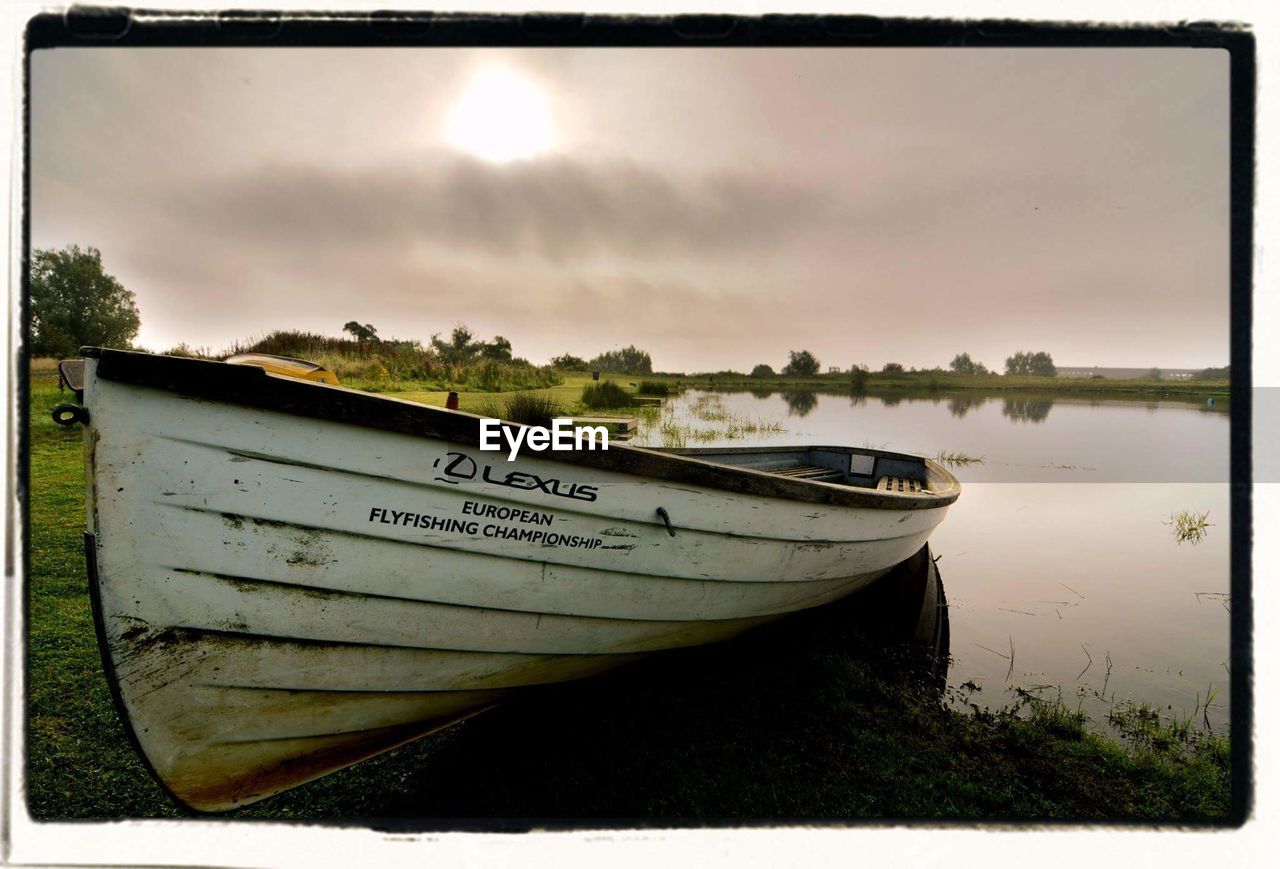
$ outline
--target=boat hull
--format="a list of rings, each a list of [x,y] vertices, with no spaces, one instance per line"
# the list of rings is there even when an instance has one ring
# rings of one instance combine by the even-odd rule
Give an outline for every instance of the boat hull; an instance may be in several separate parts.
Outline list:
[[[428,733],[533,686],[594,675],[648,653],[726,639],[761,623],[851,594],[918,551],[948,508],[852,507],[760,496],[525,455],[513,462],[465,443],[257,408],[97,377],[93,358],[86,360],[88,526],[95,610],[109,677],[140,751],[173,797],[197,811],[220,811],[251,803]]]

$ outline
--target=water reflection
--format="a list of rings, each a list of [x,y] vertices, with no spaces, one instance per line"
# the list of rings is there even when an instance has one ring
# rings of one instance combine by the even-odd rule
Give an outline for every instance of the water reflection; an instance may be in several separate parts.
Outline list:
[[[818,401],[818,392],[814,390],[788,390],[782,392],[782,396],[787,403],[789,415],[803,418],[816,408]]]
[[[950,658],[950,625],[947,601],[937,563],[930,548],[927,544],[913,556],[867,588],[849,599],[846,604],[853,613],[853,620],[863,632],[874,639],[887,645],[898,645],[908,647],[934,678],[938,692],[944,691]]]
[[[733,446],[827,443],[875,447],[935,457],[943,452],[985,457],[985,462],[956,468],[964,493],[931,538],[935,554],[943,553],[951,615],[952,689],[974,684],[974,701],[996,709],[1012,701],[1012,689],[1048,685],[1070,697],[1080,690],[1094,726],[1105,728],[1111,704],[1131,699],[1190,715],[1209,692],[1217,697],[1208,714],[1215,727],[1228,723],[1229,637],[1227,608],[1206,595],[1230,593],[1229,403],[1217,398],[1211,407],[1204,396],[1171,396],[1149,414],[1146,396],[1021,393],[969,390],[933,395],[905,390],[854,397],[847,388],[833,390],[802,419],[787,416],[789,405],[779,393],[760,399],[743,389],[722,396],[727,410],[737,417],[781,422],[783,428],[700,443]],[[1172,517],[1188,510],[1194,536],[1179,544]],[[669,413],[684,420],[695,395],[671,399]],[[661,431],[648,431],[635,442],[662,446]],[[1203,515],[1207,533],[1195,533]]]
[[[1002,414],[1014,422],[1024,422],[1043,423],[1048,416],[1054,402],[1052,398],[1005,398]]]
[[[987,398],[979,396],[959,395],[947,398],[948,407],[952,416],[958,419],[964,418],[969,412],[978,408],[986,403]]]

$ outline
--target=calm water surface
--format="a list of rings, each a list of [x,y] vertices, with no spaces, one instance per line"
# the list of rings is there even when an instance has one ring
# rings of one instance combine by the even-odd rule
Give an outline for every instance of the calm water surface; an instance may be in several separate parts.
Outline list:
[[[808,443],[877,447],[931,456],[945,450],[983,457],[983,463],[953,468],[963,485],[962,495],[931,539],[949,599],[952,661],[948,676],[953,703],[997,707],[1013,702],[1013,688],[1035,689],[1083,708],[1100,727],[1112,703],[1126,699],[1153,703],[1170,713],[1203,719],[1205,698],[1214,696],[1207,716],[1215,730],[1229,725],[1229,416],[1221,403],[1106,401],[962,396],[892,397],[766,392],[707,393],[692,390],[665,402],[663,420],[702,434],[686,446]],[[1209,513],[1207,535],[1197,543],[1177,543],[1169,515],[1184,510]],[[785,431],[725,438],[726,414],[731,421],[779,423]],[[634,444],[662,446],[661,422],[645,425]]]

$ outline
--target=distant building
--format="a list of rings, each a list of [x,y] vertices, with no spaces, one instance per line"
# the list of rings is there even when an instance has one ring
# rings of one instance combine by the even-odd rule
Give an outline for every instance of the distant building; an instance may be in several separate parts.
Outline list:
[[[838,366],[831,366],[827,369],[829,374],[838,374],[842,373],[842,369]]]
[[[1108,379],[1129,380],[1144,380],[1151,367],[1143,368],[1133,368],[1062,366],[1057,366],[1057,376],[1064,378],[1083,378],[1100,377]],[[1191,379],[1200,369],[1173,369],[1159,368],[1163,379],[1173,381]]]

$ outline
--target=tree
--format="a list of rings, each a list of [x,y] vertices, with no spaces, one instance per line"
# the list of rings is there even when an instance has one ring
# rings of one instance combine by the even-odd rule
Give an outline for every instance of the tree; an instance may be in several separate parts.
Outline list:
[[[567,353],[553,358],[550,361],[551,367],[561,370],[584,371],[588,369],[588,364],[586,360]]]
[[[361,324],[354,320],[347,322],[343,327],[343,331],[350,333],[358,343],[375,342],[379,341],[376,328],[369,324]]]
[[[512,359],[512,345],[508,340],[501,336],[497,336],[490,342],[481,346],[480,354],[483,358],[510,362]]]
[[[885,373],[904,373],[904,368],[900,363],[892,362],[888,362],[883,367],[882,371]]]
[[[1230,380],[1230,365],[1223,367],[1212,367],[1203,369],[1196,372],[1192,375],[1192,379],[1199,380]]]
[[[104,273],[99,250],[91,247],[83,250],[74,245],[61,250],[35,250],[30,267],[30,354],[38,356],[73,356],[82,345],[128,349],[140,328],[140,319],[133,292],[127,290],[112,276]]]
[[[1034,353],[1020,351],[1006,359],[1005,370],[1006,375],[1038,376],[1051,377],[1056,376],[1056,368],[1050,354],[1042,351]]]
[[[472,331],[464,324],[458,324],[453,329],[448,340],[443,339],[438,333],[432,336],[430,343],[432,348],[440,360],[447,364],[464,364],[473,360],[480,351],[481,343],[475,340]]]
[[[950,367],[953,372],[961,374],[974,375],[985,375],[990,373],[984,364],[973,361],[968,353],[957,354],[950,363]]]
[[[782,371],[783,376],[813,376],[817,374],[820,368],[819,360],[809,351],[805,350],[789,351],[789,361]]]
[[[800,417],[806,416],[815,408],[818,401],[818,395],[815,390],[802,388],[789,391],[785,391],[781,394],[788,406],[788,414]]]
[[[479,340],[467,325],[459,323],[452,330],[448,339],[444,339],[437,333],[431,337],[431,349],[439,360],[447,364],[464,365],[481,359],[508,362],[513,362],[512,346],[510,341],[501,336],[496,336],[490,343]]]
[[[589,362],[589,367],[593,370],[598,370],[606,372],[633,374],[652,374],[652,361],[649,353],[634,346],[629,346],[618,350],[608,351],[600,354]]]
[[[775,375],[775,373],[771,366],[767,364],[762,363],[756,365],[751,372],[751,376],[758,378],[771,377]]]
[[[1158,367],[1152,367],[1145,372],[1144,379],[1152,381],[1159,381],[1163,379],[1163,375],[1161,371]]]

